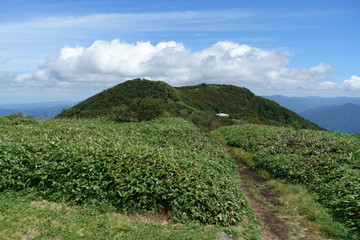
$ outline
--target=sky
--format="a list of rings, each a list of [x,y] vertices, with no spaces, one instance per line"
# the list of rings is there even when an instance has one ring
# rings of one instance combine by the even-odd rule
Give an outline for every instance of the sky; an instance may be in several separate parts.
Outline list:
[[[219,1],[189,0],[175,1],[155,0],[151,1],[139,0],[126,1],[104,0],[0,0],[0,103],[23,103],[67,100],[81,101],[99,92],[130,79],[139,78],[164,81],[173,86],[195,85],[202,83],[230,84],[247,88],[258,95],[311,96],[336,97],[343,96],[360,97],[360,0],[271,0],[225,0]]]

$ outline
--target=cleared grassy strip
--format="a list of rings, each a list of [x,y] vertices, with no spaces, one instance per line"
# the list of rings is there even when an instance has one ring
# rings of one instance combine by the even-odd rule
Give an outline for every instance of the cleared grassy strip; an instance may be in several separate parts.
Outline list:
[[[316,195],[308,192],[303,186],[299,185],[290,184],[283,180],[275,179],[267,180],[267,184],[278,194],[279,198],[280,206],[277,207],[279,214],[286,217],[289,225],[290,225],[293,233],[290,239],[297,239],[301,236],[305,236],[309,239],[316,240],[332,239],[341,240],[354,240],[359,239],[356,234],[351,232],[345,225],[334,220],[329,211],[319,204],[316,200]]]
[[[360,137],[357,135],[338,134],[329,132],[321,131],[297,130],[288,128],[254,125],[244,125],[221,128],[214,132],[223,137],[225,143],[230,146],[239,148],[244,151],[253,153],[253,164],[256,169],[262,169],[266,170],[276,177],[284,178],[294,183],[304,184],[310,191],[316,192],[319,197],[318,201],[329,209],[333,213],[334,217],[344,223],[353,230],[360,233],[360,187]]]
[[[144,215],[136,214],[127,214],[115,213],[111,207],[107,206],[72,205],[64,202],[53,202],[45,200],[30,192],[19,192],[7,191],[0,193],[0,239],[18,240],[16,239],[65,239],[69,240],[86,239],[138,239],[151,240],[155,239],[159,240],[178,239],[199,239],[218,240],[217,233],[224,232],[234,239],[241,237],[248,240],[253,240],[258,239],[258,235],[256,227],[247,215],[240,225],[227,227],[211,225],[189,224],[178,224],[172,222],[164,215],[160,214],[148,213]]]
[[[118,124],[100,120],[64,120],[32,121],[17,118],[3,120],[1,124],[0,137],[0,192],[8,189],[19,190],[32,188],[48,199],[56,201],[63,200],[78,203],[88,203],[100,205],[110,205],[123,212],[137,213],[147,211],[167,212],[174,221],[186,223],[193,221],[208,224],[230,225],[238,223],[247,210],[246,202],[237,183],[237,174],[233,161],[225,152],[222,146],[207,137],[191,123],[178,119],[159,119],[151,122]]]

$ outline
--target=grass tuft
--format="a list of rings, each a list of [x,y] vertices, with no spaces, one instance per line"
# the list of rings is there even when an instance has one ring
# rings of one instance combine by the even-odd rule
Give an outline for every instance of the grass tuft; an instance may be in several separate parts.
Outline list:
[[[251,220],[252,216],[246,214],[239,225],[235,226],[224,227],[212,225],[190,224],[181,224],[172,222],[167,216],[159,213],[133,214],[116,213],[112,211],[98,213],[101,211],[92,211],[95,206],[81,205],[73,205],[67,202],[54,202],[43,199],[33,192],[25,191],[20,192],[8,191],[0,193],[0,239],[34,239],[65,239],[69,240],[88,239],[138,239],[151,240],[155,239],[162,240],[172,239],[176,240],[191,239],[218,240],[216,232],[226,232],[232,239],[243,237],[247,240],[259,240],[255,221]]]

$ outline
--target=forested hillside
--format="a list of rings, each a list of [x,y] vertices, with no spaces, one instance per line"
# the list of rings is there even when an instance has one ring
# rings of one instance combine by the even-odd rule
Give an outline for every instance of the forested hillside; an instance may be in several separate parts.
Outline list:
[[[304,119],[298,115],[274,102],[261,97],[256,96],[247,89],[230,85],[206,84],[201,84],[196,86],[182,87],[175,88],[161,81],[153,81],[141,79],[135,79],[118,85],[104,91],[93,96],[58,115],[58,118],[91,118],[106,117],[123,121],[134,121],[147,120],[159,116],[164,116],[181,117],[190,120],[198,126],[206,129],[211,130],[220,126],[246,123],[267,124],[281,126],[292,126],[297,128],[320,129],[318,126]],[[229,118],[223,118],[215,115],[220,112],[229,114]]]

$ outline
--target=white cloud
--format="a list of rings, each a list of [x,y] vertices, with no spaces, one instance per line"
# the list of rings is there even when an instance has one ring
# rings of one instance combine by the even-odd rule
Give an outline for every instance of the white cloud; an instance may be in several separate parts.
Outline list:
[[[191,36],[195,35],[203,37],[196,37],[194,43],[198,39],[209,41],[221,40],[224,32],[231,33],[231,38],[237,41],[245,36],[241,31],[249,31],[283,29],[293,29],[299,26],[295,21],[289,27],[290,21],[274,20],[274,15],[278,18],[280,14],[252,9],[227,9],[223,10],[184,11],[121,13],[103,13],[80,15],[65,15],[57,14],[52,16],[51,12],[36,16],[29,13],[30,18],[19,18],[13,17],[11,21],[0,21],[0,58],[8,56],[13,59],[2,70],[17,72],[34,71],[43,60],[53,55],[56,50],[65,45],[89,45],[93,39],[102,39],[107,40],[117,38],[121,36],[126,37],[129,42],[135,39],[147,39],[155,41],[161,41],[165,37],[171,36],[182,41],[192,41]],[[257,41],[260,39],[246,38],[247,42]],[[282,19],[292,19],[292,16],[282,16]]]
[[[344,81],[343,84],[344,88],[347,90],[356,91],[360,90],[360,77],[356,76],[352,76],[351,78]]]
[[[107,88],[124,81],[135,78],[145,78],[164,81],[174,86],[189,85],[204,83],[233,84],[239,86],[247,87],[254,91],[266,89],[269,91],[316,90],[322,91],[327,90],[360,90],[360,77],[354,76],[340,83],[329,81],[329,76],[336,70],[333,66],[322,63],[312,67],[299,69],[287,67],[292,57],[291,53],[280,51],[273,51],[256,48],[248,45],[225,41],[216,43],[208,48],[198,51],[192,51],[179,42],[161,42],[155,45],[148,42],[139,42],[132,44],[116,40],[112,41],[96,41],[89,47],[78,46],[74,47],[67,46],[62,48],[57,56],[41,66],[38,71],[21,74],[16,76],[0,75],[0,79],[4,79],[14,85],[38,88],[63,88],[82,89]]]
[[[352,92],[360,90],[360,77],[356,76],[351,76],[349,79],[345,80],[342,82],[329,82],[331,81],[318,82],[316,88],[322,90],[337,90],[352,91]]]
[[[72,84],[81,82],[94,83],[113,83],[137,77],[144,77],[163,80],[173,85],[181,85],[198,83],[202,82],[244,84],[260,83],[264,81],[266,73],[285,66],[289,61],[289,54],[285,52],[267,51],[246,45],[242,45],[231,42],[219,42],[208,48],[197,52],[192,52],[181,43],[173,42],[163,42],[153,45],[149,42],[138,42],[134,45],[117,40],[109,41],[95,41],[89,48],[67,46],[62,48],[57,58],[49,61],[36,72],[19,75],[15,81],[32,83],[37,79],[39,83],[47,84],[45,79],[64,84]]]
[[[297,19],[296,15],[282,15],[278,13],[262,11],[255,9],[227,9],[223,10],[185,11],[156,12],[116,13],[103,13],[80,15],[67,15],[44,13],[40,16],[33,15],[29,11],[29,19],[12,17],[10,21],[0,21],[0,64],[8,55],[12,60],[7,62],[6,66],[2,66],[2,71],[17,72],[34,71],[43,60],[55,54],[57,50],[65,45],[89,45],[93,39],[103,39],[107,40],[117,38],[121,36],[130,41],[137,39],[148,39],[154,41],[159,41],[170,36],[174,39],[180,41],[187,41],[195,45],[201,41],[205,42],[221,40],[224,32],[231,40],[239,41],[240,37],[244,40],[244,31],[261,31],[292,29],[300,26],[305,27],[296,21],[286,21]],[[246,42],[263,41],[263,38],[245,38]],[[202,36],[192,39],[193,35]],[[272,37],[265,41],[273,41]],[[300,13],[304,14],[308,17],[308,13]]]
[[[330,65],[321,63],[321,64],[312,67],[300,69],[283,67],[279,69],[275,68],[268,72],[267,75],[270,80],[269,88],[275,87],[277,89],[298,89],[296,88],[307,89],[320,88],[320,85],[326,84],[326,80],[329,76],[329,75],[335,71],[334,67]]]
[[[18,76],[17,81],[25,83],[27,81],[32,82],[36,79],[45,84],[47,79],[63,85],[69,85],[82,82],[100,84],[121,82],[128,79],[140,77],[163,80],[173,85],[185,85],[205,82],[210,83],[223,83],[247,86],[265,87],[269,89],[281,89],[305,88],[310,84],[314,85],[326,79],[334,69],[331,65],[321,64],[305,69],[285,68],[292,58],[288,52],[270,51],[252,47],[248,45],[225,41],[217,43],[201,51],[193,52],[186,48],[183,44],[175,42],[163,42],[153,45],[149,42],[138,42],[134,45],[116,40],[110,41],[96,41],[88,48],[78,46],[74,47],[67,46],[62,48],[57,58],[49,61],[39,70],[34,73],[28,73]]]
[[[34,71],[39,64],[45,59],[55,54],[57,50],[65,45],[89,45],[93,39],[113,39],[123,35],[130,41],[134,41],[134,39],[146,38],[155,40],[162,36],[175,32],[180,32],[185,33],[178,36],[185,36],[189,34],[189,31],[200,33],[206,32],[210,35],[218,31],[238,31],[252,29],[264,28],[264,24],[249,24],[253,17],[259,15],[255,11],[243,9],[232,9],[230,10],[206,11],[182,11],[147,13],[103,13],[72,16],[66,16],[60,15],[52,16],[45,13],[42,17],[34,16],[28,19],[15,18],[11,21],[0,21],[0,65],[6,57],[11,57],[12,61],[8,61],[6,65],[1,67],[3,71],[19,72]]]

